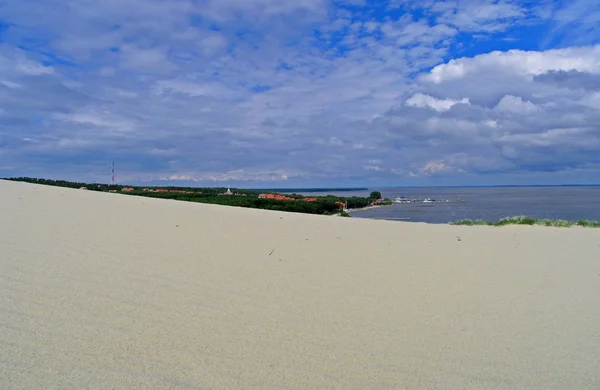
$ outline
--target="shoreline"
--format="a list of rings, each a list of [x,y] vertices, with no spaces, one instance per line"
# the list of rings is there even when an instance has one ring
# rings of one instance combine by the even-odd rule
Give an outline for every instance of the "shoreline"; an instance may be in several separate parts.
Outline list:
[[[378,208],[385,207],[390,207],[390,205],[375,205],[371,206],[368,206],[363,208],[351,209],[350,209],[345,212],[348,212],[350,214],[354,212],[364,211]]]

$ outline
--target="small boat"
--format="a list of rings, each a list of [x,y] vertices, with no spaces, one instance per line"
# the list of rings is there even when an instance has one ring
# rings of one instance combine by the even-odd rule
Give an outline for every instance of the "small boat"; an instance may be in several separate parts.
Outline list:
[[[463,203],[467,201],[458,199],[456,200],[443,199],[423,198],[415,199],[417,198],[408,198],[404,196],[399,196],[393,199],[393,203],[406,204],[426,204],[449,203]],[[433,207],[431,205],[427,207]]]
[[[411,200],[403,196],[399,196],[395,198],[394,197],[393,203],[410,203],[411,201]]]

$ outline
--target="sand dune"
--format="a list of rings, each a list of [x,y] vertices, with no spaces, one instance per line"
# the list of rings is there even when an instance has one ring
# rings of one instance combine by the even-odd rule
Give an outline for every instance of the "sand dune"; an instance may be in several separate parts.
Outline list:
[[[0,389],[166,388],[363,389],[600,389],[600,229],[586,229],[457,227],[289,214],[98,193],[0,181]]]

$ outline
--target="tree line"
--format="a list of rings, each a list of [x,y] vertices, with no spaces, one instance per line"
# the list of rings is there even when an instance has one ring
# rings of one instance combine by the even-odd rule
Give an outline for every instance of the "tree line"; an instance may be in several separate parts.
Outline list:
[[[303,201],[305,196],[298,194],[286,195],[297,200],[291,201],[259,198],[258,196],[262,191],[239,189],[230,189],[236,195],[230,196],[222,195],[227,189],[223,187],[195,187],[197,188],[172,186],[162,187],[135,187],[131,186],[76,182],[72,182],[64,180],[57,180],[21,177],[5,179],[16,181],[71,188],[79,188],[84,187],[92,191],[120,191],[124,188],[133,188],[132,191],[121,193],[130,195],[204,203],[241,207],[313,214],[335,214],[341,212],[341,202],[345,203],[350,208],[361,208],[369,206],[375,200],[381,198],[381,194],[377,192],[372,192],[369,197],[340,197],[329,195],[315,197],[317,201]]]

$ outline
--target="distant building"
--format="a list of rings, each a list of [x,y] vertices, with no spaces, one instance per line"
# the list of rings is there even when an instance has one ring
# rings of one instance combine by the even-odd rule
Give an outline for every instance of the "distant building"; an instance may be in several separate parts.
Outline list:
[[[233,195],[233,194],[230,189],[231,188],[227,188],[227,191],[223,194],[226,195]]]
[[[272,194],[267,193],[263,194],[259,194],[259,198],[264,199],[284,200],[287,201],[295,200],[296,199],[292,198],[282,195],[278,194]]]
[[[80,187],[79,190],[88,190],[88,188],[86,187]]]
[[[130,192],[135,190],[134,188],[130,187],[125,187],[120,190],[123,192]]]

